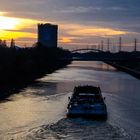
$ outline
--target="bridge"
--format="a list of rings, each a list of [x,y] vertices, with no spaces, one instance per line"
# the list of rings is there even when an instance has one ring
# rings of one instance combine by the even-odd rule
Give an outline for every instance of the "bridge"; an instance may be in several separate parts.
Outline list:
[[[74,61],[72,60],[81,61],[125,61],[134,60],[132,59],[136,60],[140,55],[140,52],[122,52],[112,53],[108,51],[105,51],[107,52],[98,49],[92,48],[79,48],[81,49],[77,49],[71,50],[72,58],[71,60]]]
[[[81,48],[79,49],[75,49],[71,51],[71,53],[82,52],[82,51],[87,52],[91,51],[90,52],[92,51],[93,52],[104,52],[98,49],[90,48]]]

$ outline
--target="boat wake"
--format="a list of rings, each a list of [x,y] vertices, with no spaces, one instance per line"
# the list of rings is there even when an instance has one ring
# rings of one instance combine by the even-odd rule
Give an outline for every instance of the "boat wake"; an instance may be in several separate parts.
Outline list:
[[[112,139],[119,140],[128,140],[132,139],[125,131],[119,128],[113,126],[104,121],[97,121],[82,119],[81,118],[77,119],[72,119],[67,118],[63,119],[54,124],[48,125],[44,125],[38,128],[33,129],[25,138],[31,140],[36,139],[59,140],[77,140],[86,139],[91,140],[89,139],[102,140],[100,139],[108,140]]]

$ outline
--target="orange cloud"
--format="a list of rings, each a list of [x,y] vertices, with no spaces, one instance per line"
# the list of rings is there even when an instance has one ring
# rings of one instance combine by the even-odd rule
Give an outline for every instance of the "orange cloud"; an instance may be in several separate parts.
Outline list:
[[[16,39],[21,38],[28,38],[26,37],[32,38],[36,38],[36,34],[34,33],[24,32],[10,31],[0,31],[0,39],[3,39],[8,40],[12,38]]]
[[[68,37],[63,37],[59,39],[59,42],[62,43],[71,43],[72,41],[72,39]]]
[[[123,35],[127,34],[128,32],[123,31],[109,28],[104,28],[100,27],[102,28],[96,27],[83,27],[82,25],[80,29],[80,27],[76,29],[68,31],[69,36],[70,35],[74,35],[87,36],[98,36],[103,37],[108,36]]]
[[[112,36],[112,37],[116,35],[124,35],[129,33],[121,30],[110,28],[106,28],[94,26],[89,26],[77,24],[73,24],[63,23],[59,25],[59,27],[61,31],[60,36],[59,43],[70,44],[76,43],[76,40],[83,40],[84,37],[91,37],[97,36],[102,37]],[[17,18],[11,17],[7,17],[3,15],[6,15],[2,12],[0,12],[0,39],[4,39],[8,40],[12,38],[17,39],[17,42],[19,38],[30,38],[36,39],[37,35],[36,34],[36,29],[37,23],[46,23],[46,21],[40,21],[32,19]],[[31,28],[31,32],[26,31]],[[87,42],[86,38],[85,38],[85,42]],[[34,33],[31,33],[32,32]]]
[[[35,33],[25,32],[24,29],[27,28],[35,28],[37,23],[38,23],[38,21],[30,19],[15,18],[13,17],[6,17],[2,15],[2,17],[0,14],[0,39],[5,39],[7,40],[12,38],[16,39],[21,38],[36,38],[36,30]],[[21,30],[23,31],[18,31]]]
[[[103,37],[108,36],[123,35],[130,33],[122,30],[120,30],[111,28],[107,28],[94,26],[89,26],[74,24],[64,24],[60,26],[62,29],[66,31],[69,35],[78,36],[98,36]]]
[[[126,33],[128,32],[113,29],[105,28],[107,29],[103,28],[89,28],[85,29],[79,29],[67,32],[71,35],[75,35],[86,36],[103,36],[101,37],[107,36],[122,35],[128,34]]]
[[[44,21],[40,21],[32,19],[18,18],[13,17],[9,17],[5,16],[6,15],[2,12],[0,12],[0,39],[4,39],[8,40],[12,38],[16,39],[21,38],[35,38],[37,37],[36,32],[36,28],[38,23],[47,23]],[[32,29],[33,33],[27,31],[28,29]],[[62,39],[65,41],[66,41],[66,39]]]

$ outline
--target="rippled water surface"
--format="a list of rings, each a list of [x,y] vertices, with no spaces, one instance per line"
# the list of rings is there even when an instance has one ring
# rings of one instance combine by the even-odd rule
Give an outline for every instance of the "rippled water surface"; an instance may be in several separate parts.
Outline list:
[[[26,88],[21,90],[20,92],[13,95],[6,101],[0,103],[0,139],[5,140],[13,139],[18,140],[33,140],[35,139],[40,140],[44,139],[51,140],[56,140],[60,139],[69,140],[97,140],[108,140],[112,139],[119,140],[140,139],[140,93],[139,95],[140,87],[140,81],[127,74],[118,71],[114,68],[108,65],[101,62],[77,62],[75,61],[66,68],[59,70],[40,79],[38,79],[36,83],[30,85]],[[71,96],[74,86],[79,85],[84,85],[87,84],[100,86],[104,96],[106,97],[106,101],[108,112],[108,121],[101,121],[81,119],[74,119],[66,118],[66,109],[68,101],[68,96]]]

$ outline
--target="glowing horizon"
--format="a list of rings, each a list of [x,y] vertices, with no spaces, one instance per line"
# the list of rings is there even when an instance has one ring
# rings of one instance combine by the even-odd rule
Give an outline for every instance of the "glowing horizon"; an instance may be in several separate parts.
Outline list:
[[[17,18],[13,17],[8,17],[1,15],[0,16],[0,39],[6,40],[10,40],[12,38],[17,39],[17,40],[21,38],[34,38],[35,40],[36,36],[36,33],[32,32],[26,31],[24,29],[29,27],[31,26],[35,26],[37,23],[37,21],[30,19]]]
[[[123,44],[132,44],[135,37],[140,43],[140,25],[139,6],[140,2],[127,0],[124,4],[120,1],[109,0],[107,1],[102,0],[100,1],[95,1],[91,0],[85,1],[86,0],[74,1],[75,0],[67,1],[63,0],[58,2],[58,0],[40,0],[42,1],[34,0],[27,1],[17,0],[9,1],[1,1],[0,10],[0,17],[3,16],[0,20],[0,38],[4,39],[8,39],[15,38],[17,45],[22,46],[27,40],[27,44],[30,46],[37,41],[37,23],[48,23],[57,24],[59,27],[59,32],[58,45],[62,47],[68,47],[75,46],[75,44],[80,47],[80,45],[87,44],[87,45],[92,44],[99,44],[103,40],[106,44],[106,38],[110,38],[111,42],[117,43],[120,36],[123,38]]]
[[[103,38],[112,38],[112,37],[130,34],[132,33],[123,30],[110,28],[106,28],[97,26],[91,26],[77,24],[73,24],[60,22],[59,26],[60,30],[58,42],[63,45],[72,45],[79,44],[80,46],[80,40],[86,40],[87,37],[94,38],[94,37]],[[31,45],[37,41],[37,34],[36,27],[38,23],[45,23],[49,21],[40,21],[33,19],[20,18],[14,17],[10,17],[3,15],[0,14],[0,39],[6,40],[10,41],[13,37],[19,44],[26,44],[25,41],[26,43]],[[87,44],[93,44],[95,43],[87,42]],[[62,34],[61,32],[63,31],[64,33]],[[86,41],[83,43],[86,44]],[[25,39],[26,37],[26,41]],[[82,42],[81,43],[82,46]]]
[[[18,24],[20,24],[20,20],[16,18],[12,18],[8,17],[0,16],[0,30],[10,30],[15,29]]]

